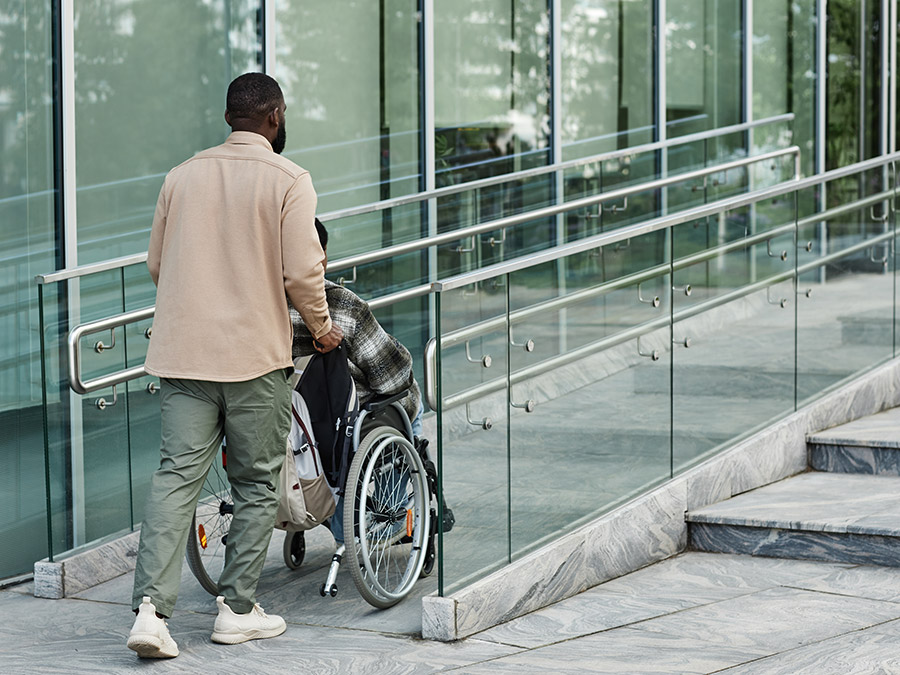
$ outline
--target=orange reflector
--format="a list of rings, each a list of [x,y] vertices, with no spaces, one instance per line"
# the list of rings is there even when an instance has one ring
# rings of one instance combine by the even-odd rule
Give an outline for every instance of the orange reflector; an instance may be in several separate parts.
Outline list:
[[[406,520],[406,532],[407,536],[411,537],[413,532],[413,509],[407,509]]]
[[[208,540],[206,535],[204,526],[201,523],[198,527],[198,532],[199,542],[202,548],[206,549],[208,544]]]

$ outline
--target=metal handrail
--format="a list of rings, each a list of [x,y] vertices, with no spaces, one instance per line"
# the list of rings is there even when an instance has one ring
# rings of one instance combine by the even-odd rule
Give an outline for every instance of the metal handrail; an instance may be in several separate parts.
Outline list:
[[[900,159],[900,151],[865,161],[808,178],[790,180],[775,186],[719,200],[633,225],[623,227],[539,252],[450,277],[431,283],[434,290],[440,292],[469,285],[479,281],[557,259],[575,253],[602,247],[659,230],[668,229],[677,225],[736,209],[868,170],[887,165]],[[822,220],[821,215],[810,216],[811,222]]]
[[[792,147],[703,169],[562,204],[468,228],[468,230],[487,231],[501,229],[546,216],[573,210],[681,182],[751,165],[759,162],[790,155],[795,157],[795,166],[799,156],[799,147]],[[76,393],[83,394],[144,376],[143,366],[115,372],[84,383],[81,379],[81,362],[78,340],[85,335],[102,331],[152,317],[155,308],[151,307],[137,312],[131,312],[75,327],[69,335],[69,384]],[[87,274],[105,271],[142,262],[146,259],[146,254],[137,254],[68,270],[37,276],[38,284],[46,284]],[[428,295],[438,288],[434,284],[424,284],[372,300],[369,304],[373,310],[405,300]],[[436,244],[435,240],[449,235],[440,235],[412,243],[418,248],[426,248]],[[385,256],[395,255],[395,246],[375,253]],[[450,241],[460,238],[459,232],[449,233]],[[593,241],[597,237],[591,237],[578,243]],[[334,264],[329,264],[329,271],[333,270]]]
[[[787,113],[754,121],[737,124],[669,139],[601,153],[587,157],[468,182],[381,201],[358,207],[351,207],[325,213],[320,216],[322,222],[384,210],[401,206],[444,197],[454,194],[561,171],[585,165],[661,150],[741,132],[775,123],[793,121],[795,117],[794,113]]]
[[[569,256],[576,253],[599,248],[646,233],[670,228],[692,220],[721,213],[889,164],[900,159],[899,152],[811,177],[722,200],[612,232],[604,233],[546,251],[455,276],[432,284],[435,293],[455,289]],[[886,191],[797,220],[793,223],[724,245],[714,252],[709,250],[604,284],[596,289],[589,289],[511,313],[508,317],[496,317],[439,337],[441,346],[446,347],[461,343],[537,312],[560,308],[588,297],[664,274],[733,249],[745,247],[772,237],[889,199],[894,195],[893,191]],[[646,332],[689,317],[777,283],[821,267],[833,261],[892,239],[896,233],[887,232],[761,281],[740,288],[730,293],[648,322],[513,373],[508,378],[510,386]],[[432,338],[426,345],[424,363],[424,394],[431,408],[437,409],[436,366],[437,338]],[[445,410],[505,388],[507,377],[486,382],[443,399]]]
[[[132,323],[153,318],[155,311],[155,307],[149,307],[79,325],[70,332],[67,339],[68,361],[68,377],[70,386],[77,394],[85,394],[136,379],[147,374],[143,365],[129,368],[83,382],[81,378],[81,355],[80,342],[82,338],[88,335],[102,332]]]
[[[402,205],[435,199],[453,194],[532,177],[584,165],[671,147],[732,134],[775,123],[792,121],[795,117],[793,112],[675,138],[604,153],[556,164],[534,168],[446,187],[325,213],[319,216],[322,223],[350,216],[376,212]],[[36,275],[36,284],[48,284],[145,262],[148,254],[144,252],[54,272]],[[329,266],[332,270],[344,269],[354,264],[344,262],[351,258],[332,261]],[[146,176],[135,179],[126,179],[126,181],[145,180]]]
[[[671,317],[665,316],[641,323],[612,335],[549,358],[509,374],[509,385],[513,386],[582,359],[592,354],[618,345],[674,323],[682,321],[792,278],[797,275],[817,269],[834,261],[891,239],[896,235],[890,232],[807,263],[793,270],[775,275],[673,313]],[[455,408],[506,388],[507,377],[499,377],[443,398],[443,410]],[[425,381],[424,394],[429,406],[436,410],[436,395],[433,387],[436,380],[434,368],[437,341],[433,338],[426,344],[425,357]]]
[[[501,230],[517,225],[596,205],[653,190],[727,171],[748,166],[752,164],[790,155],[795,157],[795,178],[799,177],[800,148],[795,145],[787,148],[704,168],[630,186],[595,195],[505,217],[464,228],[344,258],[329,264],[329,270],[345,269],[417,251],[492,231]]]
[[[38,285],[45,285],[102,272],[121,268],[140,263],[146,262],[148,253],[144,252],[79,266],[54,272],[35,275],[35,280]]]
[[[892,193],[882,192],[804,219],[796,224],[783,226],[675,261],[672,265],[662,265],[604,284],[601,288],[589,289],[518,311],[511,315],[510,320],[520,320],[533,314],[562,307],[600,293],[634,284],[736,248],[745,247],[794,229],[801,223],[813,223],[890,198]],[[371,301],[370,306],[375,309],[405,300],[467,284],[476,276],[480,279],[513,271],[510,265],[518,269],[622,240],[635,236],[636,229],[646,230],[646,225],[639,225],[597,235],[538,254],[499,264],[483,270],[397,292]],[[740,204],[752,203],[821,183],[889,163],[897,154],[824,174],[814,179],[796,180],[787,184],[727,199],[650,221],[652,231],[715,213],[724,213]],[[146,375],[146,371],[140,366],[107,375],[85,382],[81,380],[79,340],[85,335],[102,331],[152,317],[155,310],[151,307],[75,327],[69,337],[69,379],[73,390],[81,395]],[[488,332],[494,324],[503,325],[505,317],[474,325],[457,334],[445,335],[441,342],[447,346],[475,337],[479,331]],[[426,394],[432,404],[433,390],[429,385],[434,382],[434,344],[429,342],[425,358]],[[116,269],[116,261],[107,261],[90,266],[95,271]],[[140,256],[128,256],[117,260],[132,263]],[[750,163],[762,159],[758,157],[742,160]],[[565,206],[570,210],[580,207],[571,203]],[[51,275],[46,275],[45,283],[52,281]],[[871,247],[873,239],[863,244]],[[469,279],[464,284],[460,278]],[[497,271],[506,268],[507,272]]]
[[[570,211],[597,205],[610,201],[727,171],[748,166],[756,163],[791,155],[795,157],[795,180],[799,175],[800,150],[796,145],[787,148],[741,159],[611,191],[532,211],[525,212],[472,226],[330,262],[327,271],[332,272],[409,253],[491,231],[502,230],[520,224]],[[36,275],[35,280],[39,286],[146,262],[148,256],[145,252],[76,267],[71,269]],[[424,285],[402,293],[414,293],[401,299],[427,294],[431,286]],[[378,306],[385,306],[383,301]]]

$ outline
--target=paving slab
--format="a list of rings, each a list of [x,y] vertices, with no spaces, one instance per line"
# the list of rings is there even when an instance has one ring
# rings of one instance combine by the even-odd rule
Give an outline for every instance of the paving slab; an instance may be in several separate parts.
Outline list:
[[[772,654],[865,628],[900,617],[900,604],[807,591],[789,588],[777,587],[672,614],[635,625],[636,629],[687,638],[701,636],[706,641],[724,646],[739,646]]]
[[[426,673],[506,655],[516,650],[502,645],[475,640],[457,644],[443,644],[371,632],[289,624],[285,634],[276,639],[257,641],[231,646],[216,645],[210,641],[212,616],[190,612],[176,613],[169,623],[173,638],[178,642],[181,653],[176,659],[147,661],[139,659],[124,646],[134,616],[127,608],[74,599],[50,601],[9,594],[12,598],[0,603],[0,613],[4,618],[0,651],[0,666],[4,672],[26,675],[52,673],[119,673],[132,672],[177,673],[190,672],[215,674],[297,672],[312,673]],[[8,626],[11,616],[25,614],[30,619],[18,627]]]
[[[477,634],[476,638],[517,646],[534,648],[676,612],[681,610],[748,594],[768,588],[774,584],[797,585],[842,572],[846,566],[826,563],[755,558],[747,556],[709,553],[688,553],[650,566],[636,572],[600,585],[571,598]]]
[[[900,638],[900,622],[895,621],[887,624],[885,628],[878,627],[863,631],[856,631],[811,645],[781,653],[721,671],[723,675],[887,675],[900,673],[900,653],[896,647]]]
[[[657,673],[704,674],[759,658],[767,653],[763,649],[712,642],[700,636],[682,636],[638,630],[625,627],[505,657],[460,669],[465,673],[556,673],[653,674]]]
[[[436,576],[420,580],[409,597],[389,610],[376,610],[359,596],[348,569],[342,568],[337,579],[339,590],[337,597],[320,597],[319,589],[325,579],[334,548],[333,540],[323,527],[307,531],[307,554],[298,570],[287,569],[282,560],[283,533],[276,531],[273,536],[257,591],[257,599],[267,612],[282,615],[288,621],[305,625],[373,630],[389,634],[417,636],[421,634],[421,598],[436,591],[437,585]],[[184,564],[175,617],[182,611],[214,615],[217,611],[213,597],[204,590]],[[130,606],[134,574],[131,572],[77,594],[78,599]]]
[[[891,567],[859,566],[854,566],[835,570],[829,574],[805,579],[801,581],[785,584],[795,587],[810,590],[872,599],[890,602],[900,603],[900,569]]]
[[[664,561],[457,643],[429,642],[385,630],[313,625],[317,612],[289,617],[285,636],[233,646],[214,645],[209,639],[212,623],[211,598],[199,594],[193,599],[204,611],[177,609],[169,626],[182,651],[177,660],[142,662],[123,646],[133,618],[122,592],[130,595],[130,585],[123,576],[118,587],[95,588],[79,597],[53,600],[35,598],[24,592],[28,585],[0,590],[0,672],[17,674],[62,673],[199,672],[217,674],[277,672],[354,673],[666,673],[891,673],[900,672],[896,647],[900,638],[900,590],[893,569],[691,552]]]

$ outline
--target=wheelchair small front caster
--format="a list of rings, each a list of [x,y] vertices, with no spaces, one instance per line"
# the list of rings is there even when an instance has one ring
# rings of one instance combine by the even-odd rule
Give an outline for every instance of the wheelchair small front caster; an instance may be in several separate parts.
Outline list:
[[[286,532],[283,547],[283,559],[287,567],[292,570],[298,569],[301,565],[305,556],[306,548],[304,531],[298,532]]]
[[[325,584],[322,584],[319,591],[321,597],[325,597],[326,595],[326,588]]]
[[[330,590],[330,593],[331,597],[336,597],[337,593],[338,593],[338,589],[336,585],[333,585]]]

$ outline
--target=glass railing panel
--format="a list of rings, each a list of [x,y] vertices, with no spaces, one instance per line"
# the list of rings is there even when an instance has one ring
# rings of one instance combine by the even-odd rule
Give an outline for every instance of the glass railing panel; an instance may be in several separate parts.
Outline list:
[[[665,247],[660,245],[660,232],[633,239],[616,253],[614,245],[510,273],[510,337],[510,541],[514,559],[670,477],[668,302],[669,273]],[[614,272],[604,273],[604,260],[611,255],[624,259]],[[547,470],[562,452],[565,456],[566,471]]]
[[[836,214],[828,218],[827,224],[826,251],[836,252],[860,242],[887,232],[890,207],[891,186],[888,167],[884,166],[861,172],[827,183],[823,191],[826,209]]]
[[[752,150],[751,154],[760,154],[792,145],[801,145],[797,142],[802,140],[794,130],[798,125],[797,120],[785,120],[755,127],[748,133]],[[805,148],[801,152],[801,156],[810,150]],[[775,109],[769,108],[769,112],[775,113]],[[788,111],[782,107],[783,112]]]
[[[710,160],[700,162],[699,171],[710,171],[709,175],[679,178],[677,169],[667,171],[669,186],[640,188],[660,178],[658,170],[659,152],[652,150],[595,161],[536,176],[508,179],[498,184],[481,186],[417,203],[403,204],[357,215],[335,215],[328,221],[330,270],[329,279],[349,285],[364,298],[373,298],[421,286],[431,280],[463,273],[553,246],[651,219],[665,212],[669,213],[744,191],[752,186],[763,187],[793,176],[794,155],[789,153],[756,161],[747,159],[742,151],[734,153],[736,161],[751,163],[715,171],[704,167]],[[631,194],[610,197],[601,203],[572,209],[558,217],[537,215],[534,219],[441,241],[415,250],[415,242],[433,235],[448,236],[474,226],[482,226],[559,204],[627,189]],[[385,259],[353,264],[353,257],[384,251]],[[707,141],[694,141],[678,147],[688,152],[695,144],[706,152]],[[722,143],[732,136],[743,138],[747,132],[735,132],[722,138]],[[716,157],[712,164],[720,163],[731,156]]]
[[[799,243],[812,242],[812,252],[800,247],[801,258],[798,270],[797,359],[798,404],[803,405],[840,383],[892,356],[894,352],[894,256],[892,250],[895,224],[893,214],[888,213],[888,218],[873,225],[869,207],[853,209],[859,198],[849,192],[850,203],[831,206],[836,211],[845,206],[853,210],[819,220],[812,217],[801,219],[798,234]]]
[[[53,284],[39,287],[39,320],[41,328],[41,372],[43,392],[43,452],[40,456],[43,464],[39,473],[44,483],[36,493],[41,498],[40,513],[25,521],[33,528],[44,527],[43,543],[49,541],[49,553],[51,557],[72,548],[74,544],[70,524],[72,520],[72,505],[70,494],[72,471],[70,426],[71,415],[67,372],[66,341],[68,329],[68,298],[66,284]],[[22,538],[23,543],[32,538]]]
[[[4,468],[0,478],[0,578],[28,572],[34,561],[44,558],[48,552],[45,518],[46,511],[43,446],[42,394],[38,293],[31,280],[36,269],[51,268],[54,263],[54,250],[52,245],[54,192],[49,190],[35,194],[19,194],[24,186],[33,187],[25,168],[40,155],[39,149],[29,150],[29,138],[34,142],[33,134],[8,134],[0,143],[3,164],[13,169],[5,174],[15,180],[0,181],[0,264],[4,272],[0,284],[0,393],[0,461]],[[18,113],[22,119],[31,119],[24,110]],[[32,169],[37,176],[41,169]],[[38,136],[44,135],[35,127]]]
[[[566,202],[652,181],[660,177],[658,166],[658,151],[647,151],[580,165],[562,171],[563,191]],[[620,198],[603,205],[602,210],[596,206],[567,214],[567,241],[628,224],[655,215],[658,208],[658,191],[651,190],[646,192],[630,195],[627,200]]]
[[[44,387],[46,394],[48,485],[52,549],[54,555],[130,528],[139,521],[149,479],[158,464],[159,434],[159,403],[155,392],[156,378],[146,377],[79,396],[70,390],[67,336],[75,326],[153,305],[156,292],[143,263],[40,286],[42,295]],[[144,363],[151,319],[84,336],[78,345],[81,358],[80,378],[82,382]]]
[[[127,446],[130,465],[132,506],[134,525],[142,520],[151,477],[159,466],[160,456],[160,408],[158,392],[159,378],[149,375],[124,383],[128,436]],[[145,265],[139,264],[124,269],[125,311],[138,310],[155,304],[156,288],[150,278]],[[152,318],[129,324],[121,329],[125,341],[123,354],[128,368],[143,364],[149,343],[146,332],[153,324]]]
[[[683,470],[731,442],[794,408],[793,258],[789,255],[769,257],[769,240],[748,234],[756,227],[753,219],[760,214],[742,210],[740,223],[749,224],[747,236],[730,240],[720,236],[706,220],[676,226],[671,233],[675,253],[672,294],[673,326],[672,378],[673,464],[675,472]],[[725,214],[712,220],[717,228],[733,214]],[[713,230],[708,246],[702,247],[702,235]],[[793,249],[793,232],[784,236],[791,243],[786,250]],[[773,261],[765,265],[759,264],[760,260]],[[792,221],[783,224],[792,227]]]
[[[531,178],[512,181],[467,192],[450,195],[437,200],[437,233],[448,232],[549,206],[556,202],[553,173]],[[555,218],[540,218],[508,229],[491,231],[463,239],[459,242],[438,247],[437,254],[438,277],[444,277],[486,266],[556,244]]]
[[[895,281],[894,286],[894,303],[893,307],[894,319],[894,330],[893,353],[896,358],[900,352],[900,274],[898,274],[898,256],[900,256],[900,242],[898,238],[900,234],[900,218],[898,218],[898,210],[900,210],[900,163],[895,162],[890,165],[893,193],[891,204],[891,222],[895,235],[892,244],[892,262]]]
[[[444,496],[456,519],[453,531],[442,535],[439,584],[443,594],[478,578],[509,562],[509,510],[507,399],[508,311],[506,277],[492,279],[438,294],[438,335],[445,337],[439,353],[440,376],[439,459]],[[460,336],[460,332],[477,325],[481,327],[469,337]]]
[[[98,539],[111,533],[131,527],[131,473],[129,453],[129,414],[126,387],[120,384],[114,392],[111,388],[80,396],[73,395],[79,402],[80,418],[74,421],[81,426],[73,435],[72,462],[73,495],[81,500],[73,505],[73,526],[76,545]],[[79,295],[77,323],[82,324],[125,312],[124,269],[117,269],[91,275],[69,283],[78,286]],[[119,329],[86,336],[81,342],[83,380],[124,369],[127,365],[127,330]]]
[[[746,237],[760,241],[752,248],[750,282],[783,274],[786,270],[793,268],[802,249],[796,242],[796,225],[797,193],[791,193],[773,199],[761,201],[739,210],[739,212],[747,225]],[[764,241],[759,239],[765,237]]]

